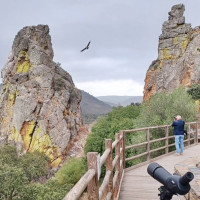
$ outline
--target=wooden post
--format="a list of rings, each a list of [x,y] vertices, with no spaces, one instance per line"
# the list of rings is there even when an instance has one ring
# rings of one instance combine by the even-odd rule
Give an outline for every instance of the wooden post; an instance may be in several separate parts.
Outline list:
[[[98,178],[97,163],[97,159],[98,153],[96,152],[89,152],[88,151],[87,156],[88,169],[95,169],[96,173],[92,180],[89,183],[87,188],[88,194],[88,199],[91,200],[99,200],[99,183]]]
[[[146,139],[147,143],[146,147],[147,157],[147,162],[150,158],[150,137],[149,133],[150,135],[149,127],[146,131]]]
[[[113,175],[112,162],[113,158],[112,160],[112,139],[106,139],[105,142],[105,146],[106,150],[109,149],[111,150],[106,160],[106,172],[109,171],[111,171],[111,173],[107,189],[107,192],[111,192],[113,194]],[[113,199],[113,195],[112,195],[111,199]]]
[[[166,126],[165,131],[165,138],[166,136],[165,144],[166,148],[165,149],[165,154],[168,154],[169,152],[169,146],[168,148],[169,142],[169,126]]]
[[[123,133],[124,132],[120,131],[120,137],[122,137],[120,141],[120,146],[119,144],[120,148],[120,174],[121,178],[120,179],[122,178],[123,170],[123,161],[124,163],[123,159],[124,161],[123,154],[124,154],[123,149]]]
[[[187,128],[188,133],[187,136],[186,136],[189,141],[187,143],[189,147],[191,144],[190,138],[191,124],[188,124],[188,130]]]
[[[118,171],[119,173],[117,180],[116,185],[114,189],[114,197],[116,198],[118,193],[120,182],[122,174],[121,170],[120,169],[120,142],[118,142],[118,143],[115,147],[115,156],[118,156],[119,157],[115,167],[115,172]],[[115,135],[115,140],[119,140],[120,139],[120,135],[121,134],[117,133]]]
[[[121,142],[122,154],[122,166],[124,170],[125,168],[125,132],[124,131],[120,131],[120,133],[122,136]]]
[[[195,143],[198,144],[198,122],[196,122],[195,126],[195,130],[196,134],[195,135]]]

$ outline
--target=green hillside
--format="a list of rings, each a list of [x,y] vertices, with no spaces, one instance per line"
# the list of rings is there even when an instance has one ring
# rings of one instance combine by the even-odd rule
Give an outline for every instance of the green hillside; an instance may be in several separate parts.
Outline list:
[[[83,119],[85,123],[90,123],[97,119],[98,116],[101,116],[106,114],[111,111],[112,111],[112,106],[109,105],[98,99],[86,92],[82,90],[81,89],[82,96],[81,107],[82,111]]]

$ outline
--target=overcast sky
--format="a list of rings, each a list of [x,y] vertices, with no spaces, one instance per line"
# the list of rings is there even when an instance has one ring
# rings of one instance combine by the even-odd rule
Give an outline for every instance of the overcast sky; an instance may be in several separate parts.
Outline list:
[[[157,59],[158,53],[158,39],[161,32],[163,22],[168,20],[168,13],[173,5],[180,3],[185,4],[185,13],[186,23],[191,23],[193,28],[200,25],[200,0],[101,0],[0,0],[1,5],[0,8],[0,68],[2,69],[7,60],[15,36],[23,27],[41,24],[48,24],[50,31],[54,53],[54,61],[61,63],[62,68],[70,73],[77,88],[82,89],[94,96],[113,95],[125,95],[134,96],[143,95],[144,80],[149,66],[153,60]],[[79,51],[85,47],[91,39],[90,48],[82,53]]]

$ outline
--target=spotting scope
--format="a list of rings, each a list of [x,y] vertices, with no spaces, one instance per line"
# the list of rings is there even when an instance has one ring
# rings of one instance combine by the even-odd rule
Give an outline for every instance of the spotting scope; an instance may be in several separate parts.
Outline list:
[[[161,192],[164,190],[170,197],[171,194],[171,198],[174,194],[184,195],[188,193],[190,189],[190,185],[189,182],[193,180],[194,176],[193,173],[189,172],[185,173],[185,175],[181,176],[177,174],[175,174],[171,175],[168,171],[158,164],[154,162],[150,164],[149,165],[147,169],[148,174],[150,175],[164,186],[165,187],[161,187],[162,191]],[[160,194],[159,196],[161,196]],[[165,199],[164,197],[163,199]]]

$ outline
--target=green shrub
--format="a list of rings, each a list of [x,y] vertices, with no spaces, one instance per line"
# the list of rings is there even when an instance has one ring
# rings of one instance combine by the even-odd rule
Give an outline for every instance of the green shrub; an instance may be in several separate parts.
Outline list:
[[[85,147],[85,153],[90,152],[98,152],[102,154],[104,152],[105,148],[105,139],[113,139],[114,141],[115,133],[117,133],[121,130],[129,129],[133,129],[134,127],[134,120],[139,114],[140,110],[140,106],[136,105],[129,105],[131,106],[123,107],[121,106],[113,108],[112,112],[108,113],[109,114],[105,117],[100,117],[97,122],[93,127],[90,135],[88,136]]]
[[[195,103],[191,96],[187,93],[184,87],[178,87],[180,88],[174,90],[171,94],[163,93],[158,93],[152,96],[152,98],[148,101],[147,101],[142,104],[142,108],[139,116],[134,122],[137,128],[152,126],[156,126],[160,125],[171,124],[173,120],[173,117],[177,115],[181,115],[183,119],[184,120],[190,122],[196,120],[196,108]]]
[[[16,147],[7,145],[4,145],[0,150],[0,186],[1,184],[0,191],[0,199],[19,200],[25,200],[30,199],[36,195],[34,192],[30,193],[29,198],[26,198],[28,192],[31,184],[31,181],[34,180],[38,179],[42,176],[47,174],[48,166],[47,158],[44,154],[37,152],[32,153],[28,153],[22,156],[18,156],[17,153]]]
[[[54,80],[54,89],[57,91],[59,91],[64,88],[65,84],[64,80],[62,78],[58,78]]]
[[[19,157],[17,155],[16,147],[6,145],[2,148],[0,150],[0,199],[11,200],[58,200],[62,200],[67,193],[86,171],[86,159],[78,158],[72,158],[66,163],[62,166],[60,170],[56,173],[55,177],[49,180],[44,184],[37,183],[40,177],[46,176],[48,172],[48,158],[43,154],[39,152],[29,153]]]
[[[4,145],[4,146],[0,148],[0,162],[3,163],[7,163],[5,164],[16,166],[14,165],[18,164],[18,158],[17,151],[16,147],[7,145]]]
[[[24,173],[23,169],[5,164],[0,164],[0,186],[1,184],[0,191],[0,199],[11,200],[18,199],[22,199],[23,195],[26,185],[28,182],[28,180],[25,173]]]
[[[72,187],[70,184],[66,186],[66,185],[63,186],[58,184],[58,182],[54,180],[49,180],[46,184],[42,184],[36,183],[28,185],[28,187],[26,187],[26,193],[23,195],[24,199],[25,200],[62,200],[67,193]]]
[[[200,99],[200,84],[193,84],[187,91],[192,97],[195,101],[196,100]]]
[[[84,159],[82,158],[72,158],[65,163],[63,165],[60,169],[55,175],[55,179],[57,180],[60,185],[72,184],[72,185],[76,184],[76,183],[82,176],[86,171],[86,164]]]
[[[24,170],[27,177],[28,177],[29,181],[36,180],[43,176],[47,175],[49,167],[48,166],[48,158],[42,153],[38,152],[34,152],[32,153],[27,153],[19,158],[19,167],[20,167]]]

